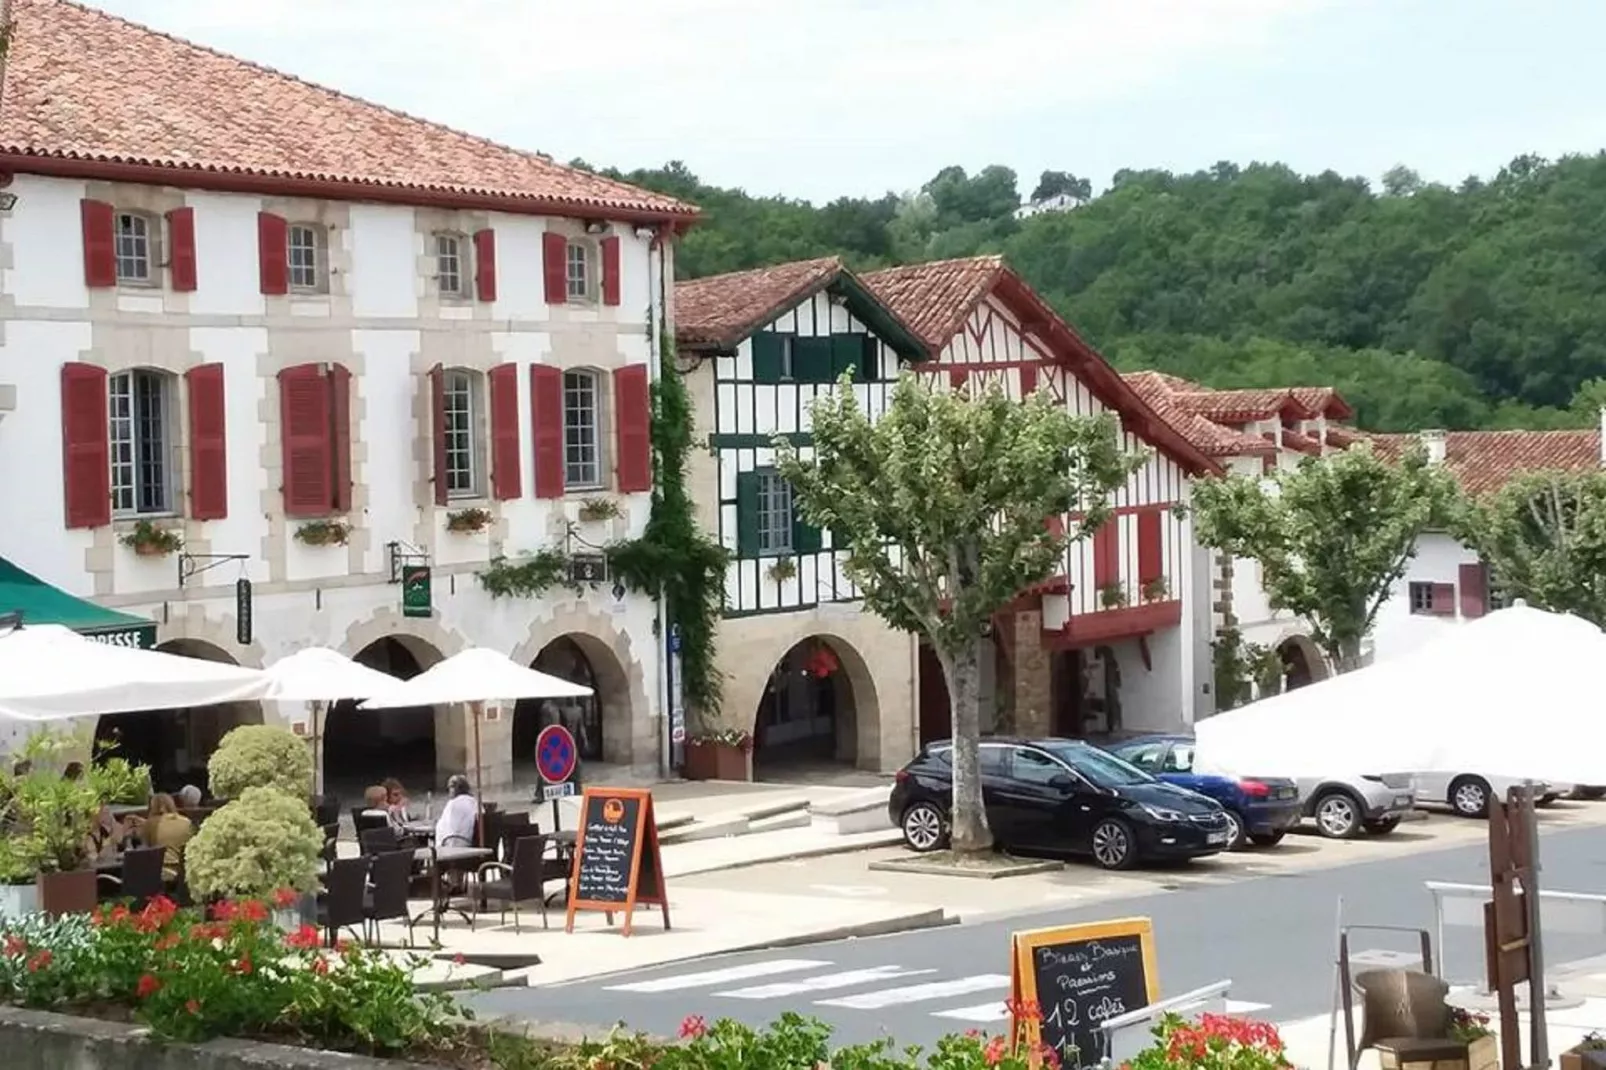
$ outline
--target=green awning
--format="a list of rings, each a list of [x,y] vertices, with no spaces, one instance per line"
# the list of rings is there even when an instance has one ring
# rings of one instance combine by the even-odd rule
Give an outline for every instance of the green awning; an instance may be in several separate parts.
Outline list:
[[[56,588],[0,556],[0,616],[21,611],[23,624],[59,624],[97,641],[116,645],[148,649],[156,646],[156,625],[153,621],[100,606]]]

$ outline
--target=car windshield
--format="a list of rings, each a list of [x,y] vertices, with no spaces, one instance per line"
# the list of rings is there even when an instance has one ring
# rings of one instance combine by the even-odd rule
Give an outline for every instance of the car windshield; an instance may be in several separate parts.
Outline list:
[[[1128,762],[1107,752],[1092,747],[1061,743],[1042,743],[1042,748],[1072,767],[1076,772],[1098,786],[1112,788],[1153,783],[1154,778]]]

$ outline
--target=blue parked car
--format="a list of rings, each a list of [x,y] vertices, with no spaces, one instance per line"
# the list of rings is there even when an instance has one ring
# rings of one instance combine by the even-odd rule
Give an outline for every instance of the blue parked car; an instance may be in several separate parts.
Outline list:
[[[1272,846],[1301,821],[1302,813],[1297,782],[1288,778],[1255,776],[1242,778],[1193,772],[1194,741],[1192,737],[1181,735],[1151,735],[1127,740],[1108,748],[1112,753],[1161,780],[1203,795],[1218,802],[1226,811],[1232,826],[1231,847],[1238,848],[1248,842],[1260,846]]]

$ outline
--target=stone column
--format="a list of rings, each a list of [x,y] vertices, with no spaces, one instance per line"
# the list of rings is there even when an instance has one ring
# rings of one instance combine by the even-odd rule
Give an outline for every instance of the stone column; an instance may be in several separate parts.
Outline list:
[[[1053,712],[1052,680],[1049,650],[1044,649],[1042,641],[1042,616],[1040,611],[1025,611],[1014,614],[1014,658],[1012,663],[1013,731],[1025,736],[1048,735],[1052,732]]]

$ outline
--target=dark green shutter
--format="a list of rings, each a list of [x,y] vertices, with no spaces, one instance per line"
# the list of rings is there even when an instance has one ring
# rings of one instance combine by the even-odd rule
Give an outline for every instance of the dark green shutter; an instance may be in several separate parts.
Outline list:
[[[737,474],[737,495],[736,502],[737,524],[737,553],[739,557],[756,557],[759,553],[759,484],[762,477],[759,472],[746,472]]]
[[[798,337],[794,344],[794,361],[793,378],[800,382],[825,383],[834,381],[833,369],[834,365],[832,339],[828,336],[809,338]]]
[[[832,335],[833,357],[833,381],[846,372],[851,371],[855,382],[862,382],[864,378],[862,363],[864,335],[848,334]]]
[[[822,542],[820,529],[808,524],[800,514],[794,508],[793,527],[793,549],[795,554],[800,555],[816,553],[821,549]]]
[[[782,377],[783,337],[773,332],[760,332],[752,335],[751,342],[753,373],[753,381],[764,383],[779,383]]]
[[[856,380],[866,382],[875,381],[878,377],[879,353],[880,347],[878,338],[872,334],[866,334],[862,337],[862,347],[859,357],[859,367],[856,374]]]

